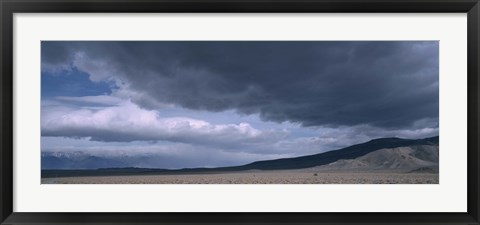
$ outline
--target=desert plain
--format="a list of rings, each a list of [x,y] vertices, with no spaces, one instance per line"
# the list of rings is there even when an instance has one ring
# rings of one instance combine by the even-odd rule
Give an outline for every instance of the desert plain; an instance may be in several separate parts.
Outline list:
[[[227,172],[192,174],[133,175],[117,176],[92,176],[70,177],[60,177],[42,178],[42,184],[439,184],[439,174],[434,172],[415,172],[393,171],[317,171],[310,169],[301,169],[299,170],[263,171],[257,170],[234,172]]]

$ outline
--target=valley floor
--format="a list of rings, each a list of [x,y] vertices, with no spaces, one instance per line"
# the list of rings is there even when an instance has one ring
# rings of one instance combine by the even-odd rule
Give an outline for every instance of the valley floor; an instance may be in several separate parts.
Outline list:
[[[225,173],[203,174],[186,174],[164,175],[142,175],[120,176],[104,176],[74,177],[42,178],[41,183],[44,184],[439,184],[439,173],[412,173],[385,171],[361,171],[357,172],[337,171],[314,171],[308,170],[259,171],[249,171]]]

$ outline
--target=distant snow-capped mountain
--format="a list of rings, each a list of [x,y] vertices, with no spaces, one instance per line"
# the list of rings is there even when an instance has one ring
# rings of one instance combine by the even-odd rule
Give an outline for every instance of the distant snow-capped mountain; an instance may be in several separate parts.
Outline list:
[[[431,170],[438,171],[439,136],[430,138],[413,140],[409,139],[391,138],[382,138],[336,150],[323,153],[292,158],[286,158],[253,162],[249,164],[238,166],[210,168],[194,168],[189,170],[237,171],[257,169],[260,170],[276,170],[297,169],[314,168],[318,169],[341,170],[377,169],[390,170],[412,170],[421,169],[422,171]],[[168,169],[172,159],[167,159],[160,156],[150,155],[130,155],[106,156],[92,155],[82,152],[77,151],[75,152],[42,152],[42,169],[46,170],[59,169],[87,169],[132,167],[143,168],[151,168]]]

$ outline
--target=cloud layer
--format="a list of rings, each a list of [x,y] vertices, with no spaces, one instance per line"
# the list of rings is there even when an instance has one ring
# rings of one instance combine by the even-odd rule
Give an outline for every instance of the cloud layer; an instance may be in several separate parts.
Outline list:
[[[143,108],[156,109],[165,104],[174,104],[190,109],[216,112],[228,110],[234,110],[242,114],[259,114],[263,120],[281,122],[296,122],[306,126],[328,126],[332,127],[366,125],[390,129],[407,128],[422,120],[438,120],[438,42],[415,42],[411,41],[365,42],[285,42],[281,41],[267,42],[250,41],[242,42],[193,42],[189,41],[175,42],[162,41],[158,42],[42,42],[42,69],[47,70],[60,70],[72,66],[91,75],[89,79],[95,82],[106,81],[115,82],[117,88],[114,95],[130,99]]]

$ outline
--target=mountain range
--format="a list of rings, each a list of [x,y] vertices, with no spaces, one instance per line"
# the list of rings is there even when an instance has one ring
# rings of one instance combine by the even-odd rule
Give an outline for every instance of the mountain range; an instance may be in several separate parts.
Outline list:
[[[253,162],[248,164],[239,166],[208,168],[188,168],[172,170],[166,169],[159,169],[126,167],[126,164],[120,160],[115,160],[93,156],[78,152],[70,153],[58,153],[52,152],[46,153],[42,153],[42,177],[63,176],[117,175],[181,173],[197,173],[220,172],[242,171],[249,170],[278,170],[301,169],[330,170],[386,170],[407,171],[438,172],[439,156],[439,136],[429,138],[419,139],[384,138],[376,139],[363,143],[350,146],[345,148],[312,155],[290,158],[286,158]]]

